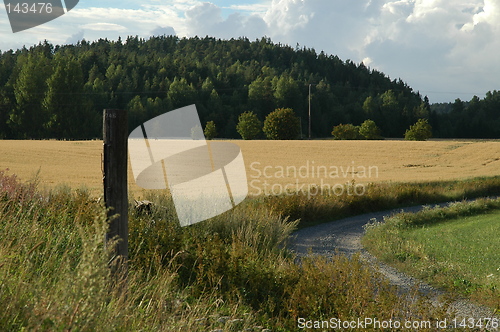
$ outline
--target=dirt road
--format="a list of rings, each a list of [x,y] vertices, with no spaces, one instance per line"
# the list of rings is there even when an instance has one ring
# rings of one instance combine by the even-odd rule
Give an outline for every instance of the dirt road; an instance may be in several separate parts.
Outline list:
[[[423,206],[412,207],[381,212],[366,214],[335,221],[306,228],[298,231],[293,234],[291,245],[292,250],[300,256],[307,255],[308,251],[312,249],[312,254],[328,256],[337,253],[345,254],[350,256],[356,253],[360,254],[361,258],[388,278],[392,284],[396,285],[402,294],[409,293],[416,285],[421,292],[431,297],[434,304],[439,305],[442,296],[444,292],[394,269],[380,262],[373,256],[366,251],[361,244],[361,238],[364,233],[364,225],[374,220],[379,221],[383,221],[384,216],[388,216],[402,211],[409,212],[416,212],[423,208]],[[450,314],[459,319],[480,318],[492,317],[492,309],[485,307],[476,305],[464,299],[458,299],[452,303],[449,310]]]

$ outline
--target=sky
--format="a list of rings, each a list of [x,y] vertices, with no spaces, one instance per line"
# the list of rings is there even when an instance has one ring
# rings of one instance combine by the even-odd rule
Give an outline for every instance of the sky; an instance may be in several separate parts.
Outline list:
[[[153,35],[174,34],[180,37],[211,36],[224,39],[246,37],[252,40],[265,36],[271,38],[272,42],[310,48],[360,63],[383,72],[392,79],[400,78],[423,95],[427,95],[432,103],[441,102],[452,102],[457,98],[469,101],[475,94],[482,99],[487,91],[500,90],[500,0],[240,0],[214,0],[210,1],[188,0],[81,0],[75,8],[55,20],[22,32],[12,33],[4,5],[0,3],[0,51],[31,46],[45,40],[55,44],[75,43],[83,39],[90,41],[105,38],[116,40],[120,35],[124,41],[129,35],[147,38]]]

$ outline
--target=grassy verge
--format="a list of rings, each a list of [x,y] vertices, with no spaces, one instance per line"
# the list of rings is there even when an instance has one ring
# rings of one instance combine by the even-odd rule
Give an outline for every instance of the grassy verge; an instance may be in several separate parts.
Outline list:
[[[500,256],[498,250],[500,246],[500,199],[479,199],[472,202],[463,202],[455,203],[443,208],[429,208],[415,214],[407,213],[398,214],[380,223],[369,225],[363,243],[368,250],[384,261],[408,273],[437,286],[450,290],[458,294],[467,296],[483,304],[500,309]]]
[[[275,196],[260,196],[250,199],[255,206],[263,206],[281,215],[288,216],[293,220],[300,219],[299,228],[311,226],[323,222],[330,221],[360,214],[416,205],[436,203],[490,196],[500,195],[500,176],[495,177],[477,178],[453,181],[416,183],[378,183],[366,185],[361,195],[349,194],[355,191],[346,189],[342,195],[334,195],[330,193],[322,193],[320,189],[309,192],[292,193]],[[356,183],[346,184],[346,188],[356,186]]]
[[[332,258],[310,258],[299,263],[285,250],[286,240],[297,224],[263,205],[257,208],[250,202],[211,220],[186,228],[180,228],[174,217],[172,204],[167,197],[155,195],[149,198],[155,202],[153,211],[145,214],[130,210],[130,258],[127,288],[115,288],[107,263],[108,253],[102,243],[107,226],[103,205],[84,191],[63,188],[45,193],[37,192],[36,183],[21,183],[13,176],[0,172],[0,304],[0,331],[204,331],[261,331],[267,328],[277,331],[296,331],[298,319],[319,320],[334,318],[344,321],[371,318],[381,320],[433,320],[443,318],[445,308],[434,308],[421,298],[417,301],[397,296],[393,288],[377,274],[362,265],[359,259],[340,256]]]

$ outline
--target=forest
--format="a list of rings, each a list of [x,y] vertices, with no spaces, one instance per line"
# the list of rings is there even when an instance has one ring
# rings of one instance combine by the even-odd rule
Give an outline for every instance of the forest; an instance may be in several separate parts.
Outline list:
[[[384,137],[402,137],[409,126],[421,118],[428,119],[434,130],[434,137],[495,138],[500,137],[500,91],[487,92],[485,99],[474,98],[468,103],[458,99],[453,103],[431,107],[429,100],[400,79],[392,79],[380,71],[310,48],[278,44],[265,37],[254,41],[244,38],[225,40],[208,37],[181,38],[174,36],[157,36],[147,39],[129,36],[125,41],[101,39],[93,42],[81,41],[74,45],[53,45],[46,41],[32,47],[6,51],[0,54],[0,139],[93,139],[102,137],[102,110],[108,108],[127,109],[129,116],[129,130],[158,115],[191,104],[196,104],[203,127],[209,121],[214,121],[220,138],[241,138],[236,130],[239,115],[251,110],[263,121],[266,116],[277,108],[292,108],[299,118],[303,136],[307,135],[310,97],[312,136],[319,138],[330,137],[334,125],[350,123],[358,125],[367,119],[374,120],[381,130]]]

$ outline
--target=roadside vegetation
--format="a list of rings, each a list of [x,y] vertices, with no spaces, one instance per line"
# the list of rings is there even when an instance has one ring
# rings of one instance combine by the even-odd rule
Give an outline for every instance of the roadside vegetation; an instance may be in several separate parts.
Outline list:
[[[286,241],[298,223],[272,209],[270,205],[251,200],[216,218],[187,228],[180,228],[174,217],[172,204],[168,197],[151,194],[149,198],[155,203],[151,212],[140,212],[130,208],[129,274],[126,288],[115,286],[108,267],[108,254],[103,244],[106,227],[105,212],[101,202],[84,190],[73,190],[63,187],[44,192],[38,191],[36,181],[21,183],[15,176],[2,171],[0,177],[0,300],[3,305],[0,315],[0,330],[77,331],[205,331],[218,330],[229,331],[296,330],[298,318],[321,320],[333,318],[349,320],[367,316],[381,320],[441,319],[446,308],[432,308],[422,297],[398,297],[394,288],[373,271],[363,265],[357,257],[350,259],[343,256],[328,258],[314,257],[297,262],[294,256],[286,250]]]
[[[451,181],[411,183],[374,183],[358,188],[356,195],[356,183],[352,182],[345,185],[342,195],[337,195],[331,192],[321,192],[321,188],[312,187],[309,192],[287,193],[277,196],[257,196],[250,200],[251,204],[267,206],[278,214],[288,216],[293,220],[300,219],[299,227],[305,227],[324,222],[365,213],[387,210],[395,208],[416,205],[457,201],[500,194],[500,177],[483,177],[471,179]],[[364,188],[360,193],[360,188]]]
[[[478,302],[500,310],[500,258],[498,251],[500,244],[500,199],[479,199],[475,201],[451,203],[445,207],[429,207],[417,213],[401,213],[388,218],[384,222],[369,224],[362,242],[366,248],[383,261],[413,276],[459,295],[468,297]]]

